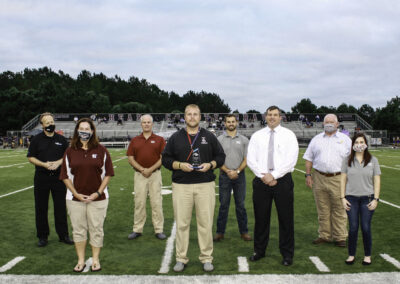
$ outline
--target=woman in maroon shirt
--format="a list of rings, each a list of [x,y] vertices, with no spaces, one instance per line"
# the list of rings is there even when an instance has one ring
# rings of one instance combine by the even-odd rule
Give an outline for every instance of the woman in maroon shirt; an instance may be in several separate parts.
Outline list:
[[[95,126],[92,120],[88,118],[82,118],[77,122],[71,144],[65,153],[61,170],[60,179],[63,180],[68,189],[66,198],[67,200],[67,207],[73,230],[73,237],[78,258],[78,262],[74,269],[75,272],[82,272],[85,267],[85,253],[88,231],[90,236],[90,242],[92,249],[92,261],[91,271],[101,271],[99,259],[100,250],[103,245],[103,226],[106,215],[108,204],[108,192],[107,185],[110,179],[114,174],[112,162],[109,153],[105,147],[100,144],[96,135],[96,131]]]

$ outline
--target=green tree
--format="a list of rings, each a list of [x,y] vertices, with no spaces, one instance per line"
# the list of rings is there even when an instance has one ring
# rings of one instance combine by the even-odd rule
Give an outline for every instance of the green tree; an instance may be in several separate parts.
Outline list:
[[[306,99],[303,99],[294,106],[291,109],[293,113],[315,113],[317,109],[317,106],[311,102],[312,101],[308,98],[304,98]]]
[[[361,117],[366,121],[371,124],[372,124],[373,121],[375,117],[375,111],[371,106],[367,104],[363,104],[357,111],[357,114]]]
[[[387,101],[387,105],[385,107],[377,109],[374,121],[373,120],[373,125],[375,129],[386,129],[390,131],[400,132],[400,99],[397,95],[394,99],[393,97],[390,101]]]

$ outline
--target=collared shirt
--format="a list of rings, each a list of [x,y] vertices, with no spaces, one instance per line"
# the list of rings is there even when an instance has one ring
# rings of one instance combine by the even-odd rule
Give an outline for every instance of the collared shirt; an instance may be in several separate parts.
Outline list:
[[[374,194],[374,176],[382,175],[378,161],[376,157],[372,156],[370,161],[364,168],[364,162],[359,163],[358,159],[354,158],[354,161],[351,165],[351,167],[348,167],[348,159],[344,159],[342,165],[341,172],[347,174],[346,190],[345,195],[362,196]]]
[[[247,152],[249,140],[244,136],[238,133],[233,137],[225,132],[217,138],[219,142],[220,142],[222,146],[226,156],[224,165],[229,169],[233,170],[238,169],[243,160],[247,156]]]
[[[337,131],[336,133],[330,136],[326,135],[325,132],[319,134],[314,137],[311,141],[304,155],[303,154],[303,159],[307,160],[313,163],[313,168],[319,171],[326,173],[333,173],[340,172],[343,160],[344,159],[349,156],[351,149],[351,145],[352,143],[350,138],[344,134]]]
[[[98,190],[105,176],[114,176],[114,171],[110,155],[106,148],[100,144],[98,146],[90,150],[68,148],[65,153],[62,166],[61,167],[60,180],[69,179],[72,181],[77,192],[81,194],[90,195]],[[94,201],[104,200],[109,197],[107,186],[104,190],[102,195]],[[70,190],[67,191],[66,199],[78,201],[72,194]]]
[[[286,174],[293,171],[297,161],[299,148],[296,136],[292,131],[279,125],[274,130],[274,169],[271,173],[274,178],[278,179],[282,177]],[[257,177],[261,178],[268,172],[268,149],[271,130],[268,126],[253,134],[249,142],[247,158],[247,164],[249,167]]]
[[[132,139],[128,147],[127,156],[133,156],[136,161],[142,166],[146,168],[149,168],[155,164],[160,158],[160,156],[166,144],[164,138],[153,133],[152,133],[147,140],[142,133]]]
[[[27,157],[33,157],[43,162],[52,161],[56,161],[62,159],[64,155],[65,151],[68,147],[68,142],[65,137],[56,133],[52,136],[48,136],[43,132],[42,132],[33,137],[28,150]],[[53,171],[51,171],[43,167],[35,165],[36,172],[35,173],[35,177],[39,179],[47,179],[52,176],[57,181],[60,173],[60,167]]]

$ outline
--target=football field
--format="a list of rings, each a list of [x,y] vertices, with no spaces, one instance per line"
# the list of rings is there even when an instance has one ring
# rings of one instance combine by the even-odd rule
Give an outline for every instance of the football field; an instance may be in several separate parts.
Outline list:
[[[104,228],[105,233],[104,246],[101,252],[100,260],[103,269],[94,275],[131,275],[152,277],[182,275],[192,277],[184,279],[195,279],[195,275],[215,275],[245,281],[245,276],[270,275],[286,277],[291,274],[289,282],[316,274],[333,275],[355,273],[360,274],[368,272],[371,276],[379,272],[386,272],[394,279],[400,280],[400,150],[388,149],[379,149],[371,151],[378,159],[382,169],[380,202],[372,218],[372,234],[373,238],[372,265],[368,266],[360,265],[363,258],[363,245],[360,231],[355,265],[350,266],[343,263],[347,256],[347,249],[339,248],[332,244],[312,245],[312,240],[318,237],[317,215],[312,191],[305,186],[303,153],[306,149],[301,149],[296,169],[292,174],[295,186],[295,253],[293,266],[286,267],[281,264],[282,259],[278,247],[278,224],[275,209],[273,207],[270,239],[265,258],[254,263],[247,260],[253,251],[253,243],[241,240],[235,215],[233,197],[231,203],[225,239],[214,244],[214,272],[205,273],[198,258],[199,252],[197,241],[196,218],[192,219],[188,256],[190,260],[185,270],[178,274],[171,269],[175,263],[175,236],[171,189],[171,172],[163,168],[163,193],[164,231],[169,239],[161,241],[155,238],[151,220],[151,213],[149,201],[147,208],[147,219],[142,237],[135,240],[128,240],[127,236],[132,231],[133,219],[133,171],[126,158],[124,149],[110,149],[115,171],[115,175],[109,185],[110,200]],[[19,279],[23,282],[31,282],[17,276],[22,274],[35,275],[76,275],[72,270],[77,260],[74,247],[60,243],[54,228],[52,202],[50,197],[49,211],[50,233],[48,246],[41,248],[37,247],[35,223],[33,187],[34,166],[28,163],[25,150],[0,150],[0,280]],[[254,219],[252,200],[252,180],[254,176],[250,170],[246,168],[247,187],[246,206],[248,217],[249,234],[253,235]],[[213,235],[215,231],[219,205],[217,185]],[[88,246],[86,259],[90,262],[91,251]],[[87,271],[78,277],[95,274]]]

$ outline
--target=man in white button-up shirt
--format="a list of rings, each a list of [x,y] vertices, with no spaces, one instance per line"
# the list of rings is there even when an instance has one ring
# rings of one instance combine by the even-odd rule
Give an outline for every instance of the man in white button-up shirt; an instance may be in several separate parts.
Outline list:
[[[291,174],[297,161],[299,148],[296,136],[291,130],[280,126],[281,118],[281,114],[279,108],[275,106],[270,106],[266,112],[266,117],[267,127],[255,132],[251,137],[248,148],[247,164],[256,176],[253,181],[253,200],[255,220],[254,237],[254,253],[250,258],[251,261],[256,261],[265,256],[265,252],[269,241],[270,221],[272,202],[274,200],[278,212],[279,228],[279,244],[280,252],[283,258],[282,264],[286,266],[291,265],[294,253],[294,221],[293,198],[293,190],[294,186]]]
[[[324,132],[317,135],[312,139],[303,157],[306,161],[306,185],[313,189],[318,215],[319,228],[318,230],[319,234],[318,238],[313,241],[314,244],[319,244],[334,241],[336,246],[342,247],[346,247],[347,229],[347,216],[340,199],[340,178],[342,162],[350,154],[351,148],[351,141],[348,136],[336,130],[339,124],[336,115],[332,114],[327,114],[324,119]],[[312,168],[314,168],[314,173],[311,175]]]

